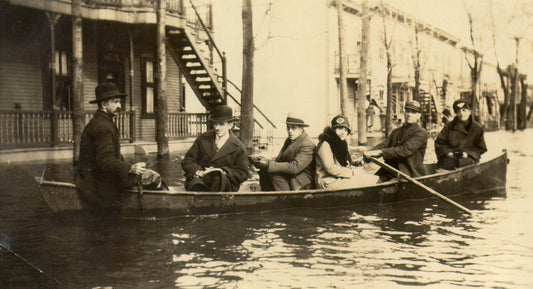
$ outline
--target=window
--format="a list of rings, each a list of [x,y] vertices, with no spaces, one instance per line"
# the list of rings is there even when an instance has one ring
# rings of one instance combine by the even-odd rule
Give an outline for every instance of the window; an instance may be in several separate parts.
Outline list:
[[[64,111],[68,111],[72,110],[71,89],[71,85],[72,81],[70,73],[70,62],[69,51],[65,50],[56,50],[54,55],[55,83],[55,97],[53,101],[54,110],[56,109]]]
[[[153,58],[143,58],[142,63],[142,116],[147,118],[154,117],[155,108],[156,100],[154,80],[154,62]]]

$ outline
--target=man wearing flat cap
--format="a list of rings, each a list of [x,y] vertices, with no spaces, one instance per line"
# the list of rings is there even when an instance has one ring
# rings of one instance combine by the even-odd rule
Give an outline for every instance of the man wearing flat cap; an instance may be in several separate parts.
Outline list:
[[[484,138],[484,132],[480,124],[472,119],[469,103],[461,99],[453,102],[453,109],[456,115],[454,119],[445,125],[435,141],[435,150],[438,161],[437,166],[439,169],[452,170],[479,162],[481,155],[487,151],[487,149]]]
[[[214,129],[208,131],[197,138],[185,156],[182,162],[182,169],[184,170],[186,179],[185,188],[189,191],[231,192],[239,190],[240,186],[248,177],[249,162],[247,152],[244,145],[231,131],[234,121],[231,107],[224,105],[217,105],[213,110],[209,118],[213,125]]]
[[[314,188],[314,161],[313,157],[315,148],[315,144],[303,129],[308,126],[301,117],[289,114],[286,121],[288,137],[285,141],[279,154],[274,161],[270,161],[262,157],[251,158],[252,164],[259,169],[260,183],[262,191],[283,191],[309,189]]]
[[[127,95],[120,92],[114,83],[106,82],[98,85],[95,90],[96,99],[89,103],[98,103],[98,109],[91,120],[84,129],[81,138],[79,158],[75,181],[82,198],[89,207],[103,209],[113,209],[122,207],[120,193],[121,189],[131,186],[139,182],[147,186],[160,187],[161,179],[157,172],[145,168],[145,163],[141,162],[132,165],[124,161],[120,151],[120,144],[119,133],[113,119],[121,110],[121,101]]]
[[[382,157],[386,163],[406,174],[412,177],[422,176],[426,174],[425,168],[423,162],[427,143],[428,135],[425,129],[419,126],[418,122],[421,116],[421,104],[417,101],[407,101],[405,105],[405,123],[401,127],[394,129],[384,142],[379,144],[370,150],[364,153],[364,157],[367,159],[371,157]],[[395,177],[394,174],[385,169],[381,168],[376,173],[379,177],[381,182],[385,182]]]

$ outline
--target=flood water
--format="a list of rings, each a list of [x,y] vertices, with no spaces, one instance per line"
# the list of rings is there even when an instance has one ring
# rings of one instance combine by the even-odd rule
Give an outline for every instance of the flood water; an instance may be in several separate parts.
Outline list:
[[[257,213],[159,219],[93,219],[74,216],[54,216],[42,199],[32,176],[45,174],[48,178],[72,176],[70,164],[48,161],[42,164],[2,165],[0,181],[0,241],[1,248],[0,288],[342,288],[398,288],[414,286],[432,288],[533,288],[533,195],[531,191],[533,183],[533,130],[522,132],[499,132],[486,134],[489,151],[496,152],[508,148],[510,161],[507,177],[507,196],[454,198],[460,203],[474,211],[472,216],[465,215],[453,207],[434,199],[383,205],[363,205],[334,209],[295,209]],[[149,165],[159,171],[170,184],[179,184],[179,156],[172,156],[171,161],[159,164],[147,157]]]

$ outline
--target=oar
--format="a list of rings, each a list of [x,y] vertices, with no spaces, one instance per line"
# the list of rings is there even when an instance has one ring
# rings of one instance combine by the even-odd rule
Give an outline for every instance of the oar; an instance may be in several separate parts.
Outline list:
[[[138,204],[140,209],[142,210],[143,208],[142,199],[143,201],[143,190],[142,179],[142,175],[138,175],[137,180],[138,198]]]
[[[396,174],[400,175],[412,183],[432,194],[437,197],[449,203],[458,208],[471,215],[472,211],[465,207],[450,199],[434,190],[427,186],[421,183],[415,179],[404,173],[391,166],[372,157],[371,156],[370,160],[381,167],[386,169]]]

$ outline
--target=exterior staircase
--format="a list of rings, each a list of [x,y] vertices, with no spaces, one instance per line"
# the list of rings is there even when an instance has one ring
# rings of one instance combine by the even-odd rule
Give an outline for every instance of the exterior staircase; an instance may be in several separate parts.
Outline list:
[[[185,78],[203,106],[210,110],[215,106],[222,103],[226,103],[226,98],[224,76],[219,73],[213,64],[213,58],[208,55],[213,54],[206,50],[206,42],[197,37],[198,33],[187,27],[183,28],[173,28],[167,31],[167,39],[166,43],[167,49],[183,74]]]
[[[426,125],[426,129],[430,128],[429,127],[428,125],[430,121],[432,123],[436,123],[438,122],[439,108],[439,103],[435,102],[440,100],[436,99],[435,98],[432,94],[431,94],[427,92],[422,91],[420,95],[420,100],[422,108],[422,117],[421,117],[423,121]]]

